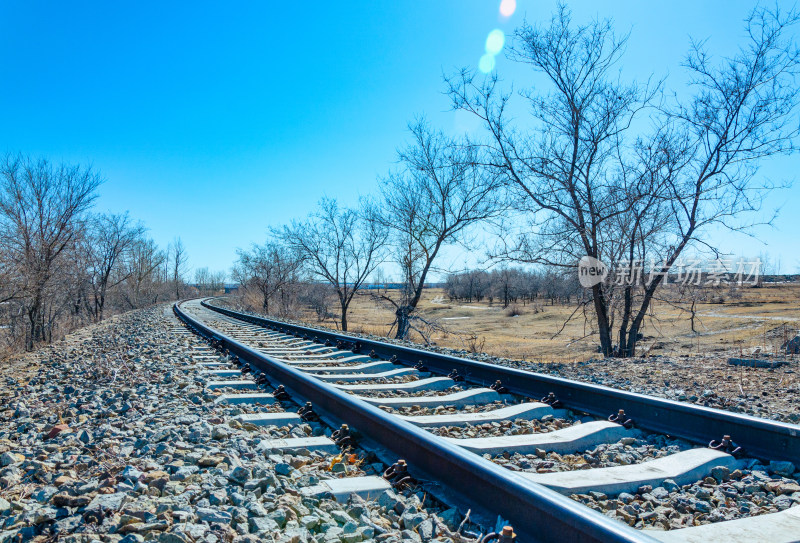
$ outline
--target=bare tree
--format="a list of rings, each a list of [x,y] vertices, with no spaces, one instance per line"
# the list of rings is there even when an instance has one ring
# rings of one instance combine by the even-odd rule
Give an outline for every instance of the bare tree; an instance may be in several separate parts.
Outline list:
[[[328,319],[336,320],[336,315],[330,312],[330,303],[333,296],[333,289],[329,284],[316,282],[305,282],[300,285],[298,296],[298,302],[307,306],[314,310],[318,321],[322,322]]]
[[[550,81],[553,90],[543,95],[532,89],[520,93],[533,115],[532,126],[525,131],[507,118],[506,111],[511,95],[501,93],[496,77],[480,83],[465,71],[447,81],[454,106],[472,112],[483,120],[488,132],[489,168],[503,173],[536,235],[506,239],[498,257],[565,268],[573,266],[584,255],[610,262],[615,271],[632,269],[651,260],[648,282],[632,278],[617,286],[608,281],[593,285],[591,299],[603,354],[633,357],[645,316],[664,278],[686,249],[711,246],[707,227],[717,224],[737,229],[747,227],[742,215],[758,209],[768,187],[754,177],[761,159],[792,150],[798,127],[792,123],[798,94],[794,79],[799,57],[796,46],[785,36],[786,27],[796,22],[797,15],[756,8],[745,21],[749,43],[733,57],[715,63],[700,44],[694,43],[685,63],[692,75],[693,97],[687,102],[651,104],[659,83],[649,88],[620,82],[616,69],[627,39],[614,36],[610,21],[597,21],[584,26],[572,26],[568,10],[562,5],[547,27],[525,25],[517,30],[509,58],[527,64]],[[619,311],[617,349],[613,344],[614,312]],[[649,123],[634,120],[648,105]],[[654,125],[652,132],[635,133],[634,127]]]
[[[335,199],[323,198],[320,202],[317,211],[311,214],[306,221],[293,223],[274,233],[300,255],[311,274],[331,285],[338,297],[341,314],[340,319],[341,329],[347,331],[347,312],[350,304],[364,282],[383,260],[388,230],[377,217],[375,211],[369,203],[363,203],[360,210],[340,208]]]
[[[79,220],[92,204],[96,190],[103,179],[89,168],[65,165],[54,166],[45,160],[36,161],[25,157],[7,155],[0,166],[0,244],[19,282],[17,297],[23,305],[27,320],[25,345],[31,350],[37,341],[48,340],[52,337],[52,316],[58,309],[50,304],[47,294],[61,265],[66,265],[65,251],[75,242]]]
[[[237,250],[238,259],[232,270],[232,278],[239,283],[241,289],[253,288],[258,292],[261,299],[261,309],[266,314],[270,314],[270,301],[285,288],[290,284],[297,281],[302,259],[293,251],[274,241],[269,241],[262,245],[254,245],[247,251],[241,249]]]
[[[403,287],[397,300],[387,295],[382,296],[394,306],[396,338],[405,338],[418,316],[414,314],[422,295],[425,283],[443,246],[464,242],[467,229],[479,222],[495,215],[499,210],[497,192],[499,177],[495,171],[480,167],[479,150],[475,147],[445,136],[442,132],[432,129],[425,120],[420,120],[409,127],[414,141],[398,154],[403,168],[383,178],[381,189],[383,196],[382,220],[392,233],[395,256],[401,270]]]
[[[7,347],[33,349],[40,341],[50,342],[72,329],[91,321],[98,321],[114,310],[143,307],[169,295],[164,256],[155,243],[144,237],[144,228],[124,214],[88,214],[102,179],[89,168],[50,164],[47,160],[34,160],[21,156],[7,155],[0,160],[0,341]]]
[[[181,299],[181,286],[184,280],[184,276],[188,273],[188,255],[180,237],[176,237],[172,244],[168,247],[168,262],[169,268],[168,272],[172,281],[176,299]]]
[[[194,282],[197,289],[202,294],[208,290],[208,286],[210,283],[210,277],[211,273],[208,267],[202,267],[195,270],[194,278]]]
[[[127,279],[131,269],[123,270],[122,260],[130,250],[135,242],[144,235],[145,230],[142,225],[132,223],[127,213],[124,214],[102,214],[91,218],[88,222],[88,232],[83,245],[87,255],[88,263],[88,278],[92,290],[93,300],[91,312],[95,321],[102,321],[108,289],[115,286]]]
[[[214,295],[223,289],[225,280],[227,276],[226,271],[210,271],[208,267],[201,268],[198,268],[195,272],[195,284],[201,295]]]
[[[225,285],[225,281],[227,277],[227,272],[223,270],[219,270],[211,273],[209,278],[210,280],[209,287],[211,294],[218,294],[224,290]]]
[[[127,260],[125,273],[127,277],[122,295],[129,308],[141,308],[158,302],[159,297],[164,293],[164,284],[161,276],[161,272],[166,256],[153,240],[145,237],[139,237],[132,245],[130,249],[130,256]]]

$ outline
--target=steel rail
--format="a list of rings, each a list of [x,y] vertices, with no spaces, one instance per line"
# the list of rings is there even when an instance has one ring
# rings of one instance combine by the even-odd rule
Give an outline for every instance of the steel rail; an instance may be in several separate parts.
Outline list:
[[[448,443],[443,439],[344,392],[268,355],[255,350],[194,319],[175,304],[173,309],[177,317],[199,333],[218,342],[226,349],[312,402],[316,409],[333,414],[382,446],[408,461],[409,465],[436,476],[437,480],[466,499],[500,515],[514,526],[516,532],[524,535],[526,540],[566,543],[571,542],[655,543],[656,539],[601,514],[545,487],[532,482],[480,456]]]
[[[800,426],[793,425],[737,413],[660,398],[578,381],[412,348],[259,317],[212,305],[202,301],[204,307],[236,319],[311,339],[345,344],[344,348],[351,348],[387,359],[395,356],[400,363],[411,365],[421,362],[432,372],[445,375],[457,368],[469,383],[485,386],[499,380],[512,392],[537,399],[551,392],[569,408],[605,418],[622,408],[639,428],[681,438],[704,445],[727,434],[751,456],[771,460],[788,460],[800,466]]]

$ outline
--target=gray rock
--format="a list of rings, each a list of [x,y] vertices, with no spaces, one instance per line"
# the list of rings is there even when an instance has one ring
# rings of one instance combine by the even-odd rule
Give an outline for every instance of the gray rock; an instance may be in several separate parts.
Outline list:
[[[159,535],[157,539],[158,543],[192,543],[184,533],[177,531],[172,532],[163,532]]]
[[[277,522],[271,518],[263,517],[252,517],[248,519],[248,525],[251,533],[260,534],[276,532],[280,530],[281,528]]]
[[[120,475],[126,479],[134,481],[138,481],[141,476],[142,478],[143,472],[133,466],[129,465],[122,471]]]
[[[413,513],[407,512],[402,515],[401,520],[402,526],[407,530],[413,530],[423,522],[428,517],[423,513]]]
[[[44,503],[50,501],[51,498],[58,493],[58,488],[51,486],[46,486],[35,492],[30,496],[35,500],[40,503]]]
[[[679,490],[680,488],[674,480],[670,479],[667,479],[663,481],[662,486],[669,492],[671,492]]]
[[[257,502],[249,502],[245,507],[249,513],[250,516],[259,517],[265,517],[269,514],[267,512],[261,504]]]
[[[405,509],[405,505],[403,502],[395,492],[391,490],[387,490],[380,495],[377,501],[378,505],[382,506],[388,511],[394,511],[401,515]]]
[[[339,524],[342,525],[346,524],[353,519],[344,511],[340,510],[334,510],[330,512],[330,516]]]
[[[90,503],[86,507],[86,511],[103,510],[111,510],[115,511],[120,509],[129,499],[128,493],[120,492],[109,494],[100,494],[94,497]]]
[[[695,510],[702,513],[706,513],[710,512],[712,507],[710,503],[706,501],[702,500],[697,500],[693,505]]]
[[[778,475],[786,477],[791,477],[791,476],[795,470],[795,467],[793,463],[788,461],[771,461],[769,464],[770,471]]]
[[[52,524],[52,532],[55,534],[72,533],[85,523],[82,515],[74,515],[58,520]]]
[[[199,520],[211,523],[230,524],[232,517],[231,513],[211,508],[200,507],[196,509],[196,514]]]
[[[448,528],[453,529],[457,528],[461,520],[461,516],[457,508],[453,507],[438,514],[439,517],[444,523]]]
[[[209,494],[208,501],[208,505],[215,506],[224,505],[228,503],[228,496],[226,491],[218,489],[213,491]]]
[[[15,464],[21,462],[14,454],[10,452],[6,452],[0,456],[0,466],[4,467]]]
[[[624,503],[629,503],[633,501],[634,501],[634,496],[629,493],[624,492],[619,494],[618,499],[619,500]]]
[[[375,532],[374,528],[370,526],[363,526],[358,529],[358,533],[362,536],[362,541],[371,541],[374,536]]]
[[[230,472],[229,479],[239,484],[243,484],[251,477],[251,473],[249,469],[242,467],[236,467]]]
[[[431,519],[426,519],[417,526],[417,533],[419,534],[423,541],[428,541],[433,538],[434,534],[434,525]]]
[[[194,474],[199,472],[199,467],[190,465],[188,466],[181,466],[174,472],[170,478],[171,481],[185,481]]]
[[[288,528],[281,536],[277,541],[280,543],[307,543],[308,539],[308,532],[301,528]]]
[[[730,480],[730,469],[725,466],[717,466],[712,468],[711,472],[711,476],[719,482],[725,482]]]
[[[405,541],[416,542],[421,542],[421,537],[415,531],[404,529],[401,533],[402,538],[405,543]]]
[[[184,533],[188,536],[193,540],[197,540],[201,539],[208,530],[208,529],[205,525],[192,523],[185,523],[179,525],[175,527],[175,531],[180,531]]]
[[[655,487],[650,493],[651,496],[659,500],[663,500],[669,498],[669,492],[666,488],[662,487]]]
[[[230,436],[230,432],[226,428],[221,425],[217,425],[212,429],[211,434],[211,438],[215,440],[222,440],[226,439]]]
[[[338,527],[330,527],[325,530],[325,541],[328,541],[332,539],[338,540],[342,535],[343,537],[343,532],[342,528]]]
[[[694,487],[693,489],[694,493],[697,498],[702,500],[710,498],[712,494],[710,490],[704,487]]]
[[[285,509],[279,508],[272,512],[268,513],[267,518],[271,519],[276,522],[281,529],[284,528],[287,522],[287,515]]]

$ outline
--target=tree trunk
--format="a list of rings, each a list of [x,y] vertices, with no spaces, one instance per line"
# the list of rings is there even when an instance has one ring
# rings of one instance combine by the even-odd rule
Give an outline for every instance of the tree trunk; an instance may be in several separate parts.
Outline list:
[[[618,351],[617,355],[624,358],[629,356],[628,351],[628,324],[630,320],[632,305],[632,286],[629,285],[625,287],[624,294],[624,302],[622,322],[619,329]]]
[[[596,285],[592,287],[595,310],[597,316],[599,333],[601,345],[601,352],[605,357],[609,357],[613,356],[613,351],[611,331],[608,316],[607,306],[603,294],[601,285]]]
[[[26,343],[26,349],[31,352],[34,348],[36,343],[44,338],[44,332],[41,297],[41,293],[37,293],[28,311],[28,315],[30,326],[30,334]]]
[[[341,309],[341,331],[347,331],[347,317],[348,303],[344,300],[340,301]]]
[[[407,305],[405,305],[397,308],[395,312],[396,317],[397,329],[395,339],[406,339],[410,326],[410,320],[409,318],[410,312],[414,309]]]
[[[624,357],[629,358],[636,356],[636,346],[638,339],[639,333],[640,321],[634,320],[630,328],[628,333],[627,344],[625,348],[625,352]]]
[[[103,320],[104,316],[105,293],[105,287],[103,287],[100,294],[99,302],[98,307],[97,322],[101,322]]]

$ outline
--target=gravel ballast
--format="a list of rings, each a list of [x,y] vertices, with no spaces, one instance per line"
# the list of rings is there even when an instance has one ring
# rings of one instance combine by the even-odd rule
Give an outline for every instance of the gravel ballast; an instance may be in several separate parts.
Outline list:
[[[467,541],[466,535],[453,533],[463,518],[459,512],[437,503],[424,493],[387,491],[372,503],[353,497],[346,505],[329,499],[303,497],[299,491],[324,479],[379,474],[385,467],[363,451],[332,463],[331,456],[301,449],[282,455],[259,446],[266,438],[329,435],[332,430],[315,424],[300,424],[290,429],[258,426],[232,419],[241,414],[282,410],[279,404],[264,407],[215,405],[217,394],[204,390],[199,365],[194,365],[189,350],[199,353],[207,344],[190,335],[177,333],[178,323],[167,306],[120,315],[71,335],[64,341],[3,363],[0,375],[0,543],[34,540],[79,543],[94,541],[134,543],[150,540],[163,543],[224,542],[338,543],[377,542]]]

